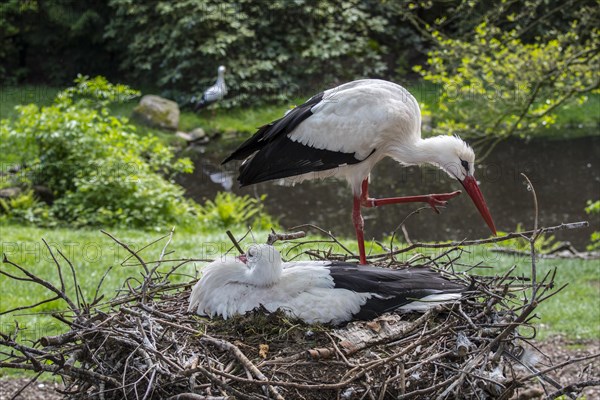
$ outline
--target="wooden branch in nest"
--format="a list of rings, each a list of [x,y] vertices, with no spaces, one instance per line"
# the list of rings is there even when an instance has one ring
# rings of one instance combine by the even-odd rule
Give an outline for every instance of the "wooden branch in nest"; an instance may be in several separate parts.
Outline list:
[[[306,234],[304,231],[300,231],[287,233],[278,233],[272,230],[268,237],[266,244],[271,245],[278,241],[288,241],[306,237]]]
[[[545,398],[548,400],[552,400],[564,395],[574,392],[578,392],[587,387],[594,386],[600,386],[600,379],[594,379],[585,381],[571,384],[567,386],[563,387],[556,391],[550,394]]]
[[[581,222],[569,223],[564,223],[556,226],[540,228],[539,230],[532,230],[521,232],[512,232],[500,237],[496,237],[487,239],[471,240],[466,240],[457,242],[441,243],[414,243],[404,248],[393,251],[389,253],[378,255],[379,254],[367,256],[367,259],[376,259],[387,256],[400,254],[405,252],[419,248],[428,248],[432,249],[447,248],[470,246],[475,246],[485,244],[498,243],[509,240],[530,236],[536,232],[539,234],[552,233],[563,230],[568,230],[585,228],[589,226],[589,221],[579,221]]]

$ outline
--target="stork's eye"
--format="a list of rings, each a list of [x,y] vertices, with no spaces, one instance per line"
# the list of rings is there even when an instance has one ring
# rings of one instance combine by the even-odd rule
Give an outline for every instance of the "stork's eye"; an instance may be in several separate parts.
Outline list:
[[[465,170],[465,171],[469,172],[469,163],[467,161],[463,160],[461,160],[461,164],[462,166]]]
[[[253,257],[256,256],[256,249],[252,248],[251,247],[248,251],[248,255],[249,257]]]

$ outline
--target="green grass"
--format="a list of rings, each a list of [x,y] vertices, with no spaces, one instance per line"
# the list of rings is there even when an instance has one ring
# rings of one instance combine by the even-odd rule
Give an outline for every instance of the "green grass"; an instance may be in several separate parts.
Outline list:
[[[198,126],[203,126],[208,132],[235,133],[253,133],[261,126],[274,120],[282,117],[286,111],[295,106],[303,103],[307,99],[297,99],[282,105],[266,105],[254,108],[247,107],[243,107],[231,109],[216,109],[214,119],[211,110],[202,110],[199,114],[183,113],[180,125],[185,126],[194,123]]]
[[[197,113],[193,112],[188,109],[181,112],[180,119],[179,130],[188,132],[198,127],[202,127],[208,134],[254,133],[257,128],[273,120],[281,117],[290,108],[305,101],[305,99],[296,99],[295,101],[282,105],[266,105],[254,108],[246,107],[241,107],[229,109],[221,108],[213,105],[208,109],[204,109]],[[133,109],[137,104],[137,100],[132,102],[112,106],[111,111],[116,115],[129,117]],[[153,132],[156,130],[150,130],[144,127],[144,130]]]
[[[25,85],[21,86],[8,87],[0,86],[0,119],[9,118],[15,115],[14,106],[22,104],[28,104],[33,103],[42,106],[51,104],[56,95],[61,89],[56,87],[52,87],[41,85]]]

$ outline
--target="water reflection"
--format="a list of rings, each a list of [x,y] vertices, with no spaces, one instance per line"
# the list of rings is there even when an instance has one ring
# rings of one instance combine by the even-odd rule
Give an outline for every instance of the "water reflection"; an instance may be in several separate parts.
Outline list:
[[[600,137],[589,137],[565,141],[532,141],[528,143],[516,140],[502,142],[483,163],[477,166],[476,176],[499,231],[514,230],[519,223],[528,228],[533,225],[532,199],[520,174],[526,173],[535,186],[539,201],[541,226],[591,219],[584,211],[587,199],[600,198]],[[339,235],[354,235],[350,217],[352,201],[350,189],[345,182],[332,180],[304,182],[292,188],[271,183],[264,183],[239,189],[236,182],[237,166],[232,163],[225,166],[219,165],[223,158],[240,143],[241,138],[205,148],[194,148],[190,155],[197,166],[194,174],[180,177],[179,181],[186,189],[188,195],[200,202],[213,198],[218,190],[232,190],[238,194],[267,195],[266,210],[279,218],[282,225],[286,227],[308,223],[314,223]],[[412,239],[429,241],[487,237],[490,232],[469,198],[464,194],[450,201],[440,216],[428,209],[410,217],[406,225]],[[383,197],[448,192],[461,189],[460,184],[450,178],[442,171],[432,167],[402,167],[391,160],[384,160],[377,165],[371,176],[370,194],[375,197]],[[366,237],[382,238],[392,233],[410,212],[420,207],[416,204],[392,205],[376,209],[363,209]],[[558,233],[557,238],[570,241],[583,250],[592,229],[600,230],[600,221],[596,215],[591,229]]]

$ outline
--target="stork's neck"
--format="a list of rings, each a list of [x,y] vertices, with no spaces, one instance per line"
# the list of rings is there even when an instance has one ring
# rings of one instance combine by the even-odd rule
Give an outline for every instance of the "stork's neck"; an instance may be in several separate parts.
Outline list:
[[[401,143],[396,143],[390,147],[388,153],[390,157],[403,164],[410,165],[419,165],[427,163],[437,165],[441,165],[443,161],[441,158],[440,147],[440,140],[436,137],[422,139],[420,137],[413,141],[404,141]]]
[[[222,84],[224,81],[224,71],[220,70],[218,70],[218,73],[217,84]]]

